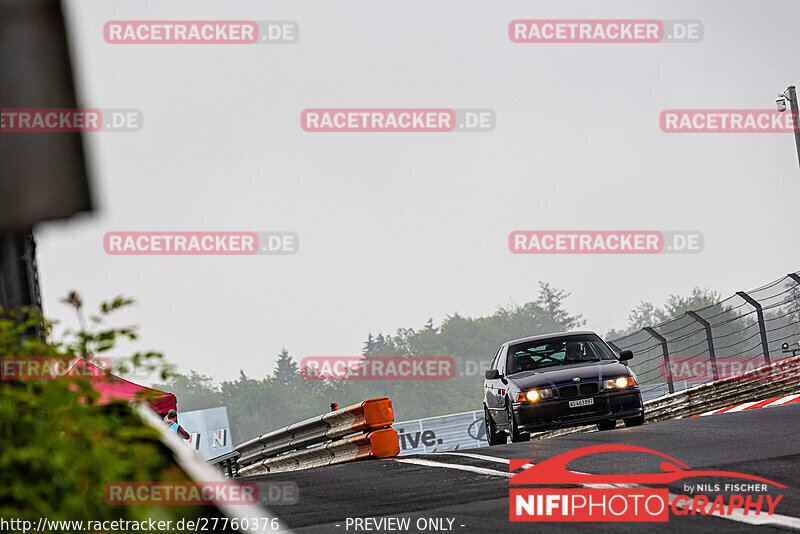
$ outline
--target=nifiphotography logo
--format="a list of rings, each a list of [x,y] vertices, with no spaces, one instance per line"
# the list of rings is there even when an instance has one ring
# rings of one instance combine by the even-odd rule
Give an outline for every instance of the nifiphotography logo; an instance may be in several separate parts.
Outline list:
[[[678,460],[655,450],[636,446],[611,444],[585,447],[563,453],[538,463],[530,459],[511,459],[510,472],[523,467],[522,471],[512,476],[509,482],[513,485],[536,485],[540,488],[511,488],[509,497],[510,521],[565,522],[668,522],[671,514],[678,516],[713,515],[717,516],[774,514],[776,507],[784,495],[767,494],[768,486],[783,488],[787,486],[760,477],[737,472],[710,470],[694,470]],[[588,474],[567,469],[567,464],[579,458],[594,454],[611,452],[644,453],[668,460],[660,463],[661,472],[628,474]],[[700,477],[704,482],[695,484],[682,484],[683,494],[670,493],[669,488],[649,487],[653,485],[668,485],[679,480]],[[718,483],[706,483],[709,478],[720,478],[731,479]],[[558,488],[549,486],[576,485],[580,487]]]

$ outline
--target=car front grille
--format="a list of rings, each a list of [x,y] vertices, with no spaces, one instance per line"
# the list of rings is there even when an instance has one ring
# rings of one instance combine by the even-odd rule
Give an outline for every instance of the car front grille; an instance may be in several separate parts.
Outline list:
[[[559,388],[559,396],[562,398],[569,398],[578,396],[579,391],[578,386],[574,385],[569,385],[571,386],[567,386]]]
[[[564,386],[559,389],[559,396],[562,398],[568,398],[577,397],[578,395],[587,396],[596,394],[599,390],[599,385],[596,383],[584,383],[586,384]]]

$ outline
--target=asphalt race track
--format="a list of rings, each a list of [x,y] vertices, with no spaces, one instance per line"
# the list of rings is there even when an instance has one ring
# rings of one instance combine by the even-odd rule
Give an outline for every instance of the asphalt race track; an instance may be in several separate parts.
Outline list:
[[[617,427],[614,431],[585,433],[529,442],[461,451],[457,454],[441,453],[405,456],[396,459],[376,460],[250,478],[264,491],[270,482],[293,480],[299,487],[300,495],[297,505],[269,506],[288,526],[301,533],[360,532],[382,532],[370,523],[371,530],[348,528],[347,518],[365,518],[398,517],[411,519],[409,532],[419,532],[414,524],[421,518],[445,518],[453,520],[452,531],[458,533],[487,532],[562,532],[591,531],[597,533],[642,532],[776,532],[799,531],[800,521],[800,405],[789,405],[741,412],[654,423],[634,428]],[[727,518],[708,516],[670,516],[669,523],[513,523],[509,521],[509,479],[507,458],[533,459],[534,463],[576,448],[600,444],[627,444],[650,448],[671,456],[695,469],[715,469],[745,473],[773,480],[787,486],[774,513],[790,517],[778,525],[755,525]],[[575,460],[569,465],[570,469],[594,474],[659,472],[658,461],[643,453],[605,453]],[[687,479],[670,485],[670,493],[684,494],[682,483],[708,482],[703,479]],[[425,529],[429,532],[448,531],[448,520],[443,520],[444,530]],[[715,479],[709,482],[744,481]]]

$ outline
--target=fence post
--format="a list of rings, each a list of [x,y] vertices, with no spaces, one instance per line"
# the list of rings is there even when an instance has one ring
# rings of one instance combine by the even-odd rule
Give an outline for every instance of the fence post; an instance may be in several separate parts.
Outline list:
[[[667,339],[662,336],[651,327],[644,327],[643,330],[648,333],[654,338],[660,342],[661,344],[665,367],[669,394],[670,393],[674,393],[674,388],[671,370],[669,363],[669,355],[667,343]]]
[[[759,325],[762,349],[766,366],[770,364],[770,358],[763,310],[761,304],[746,293],[742,291],[735,293],[755,308]]]
[[[712,376],[715,381],[719,379],[716,364],[715,350],[713,342],[711,324],[694,311],[687,311],[686,314],[691,318],[702,325],[705,328],[707,344],[712,367]]]

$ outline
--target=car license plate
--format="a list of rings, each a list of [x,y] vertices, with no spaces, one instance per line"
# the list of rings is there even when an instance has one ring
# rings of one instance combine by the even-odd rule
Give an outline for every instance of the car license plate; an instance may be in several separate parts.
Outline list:
[[[569,401],[569,407],[571,408],[584,406],[593,405],[595,399],[591,398],[587,398],[585,399],[584,399]]]

